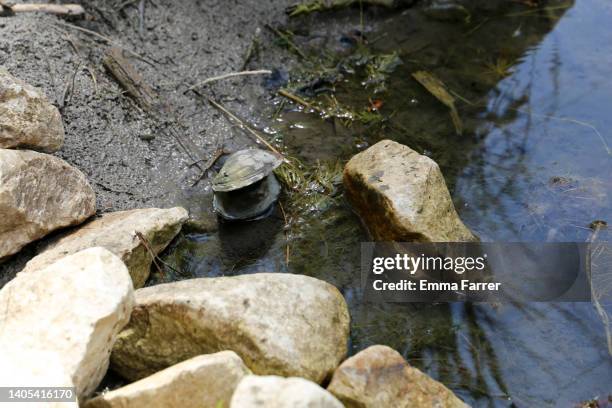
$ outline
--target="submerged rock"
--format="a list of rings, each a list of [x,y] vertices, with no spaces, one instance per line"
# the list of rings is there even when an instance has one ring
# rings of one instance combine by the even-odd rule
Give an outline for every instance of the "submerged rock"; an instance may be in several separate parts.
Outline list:
[[[433,160],[414,151],[408,147],[389,140],[384,140],[351,158],[344,170],[344,182],[347,197],[367,227],[373,239],[377,241],[453,242],[474,241],[479,240],[463,223],[456,212],[441,172],[437,164]]]
[[[248,375],[240,382],[232,398],[230,408],[342,408],[343,406],[334,396],[318,385],[302,378],[286,378],[275,376],[262,376]]]
[[[0,149],[0,259],[17,252],[25,245],[59,228],[81,223],[95,213],[95,194],[83,173],[57,157],[37,152]]]
[[[0,148],[25,148],[47,152],[52,152],[60,149],[64,140],[64,129],[60,113],[39,90],[14,77],[4,69],[0,68]]]
[[[334,374],[328,390],[342,401],[347,408],[428,408],[433,407],[456,408],[465,408],[469,407],[442,384],[434,380],[417,369],[410,366],[398,352],[386,346],[376,345],[368,348],[358,353],[341,364]]]
[[[159,254],[179,232],[188,215],[185,209],[178,207],[169,209],[163,209],[151,208],[109,213],[84,225],[74,232],[62,238],[28,262],[22,273],[39,269],[66,255],[75,253],[81,250],[92,247],[104,247],[121,258],[128,268],[135,288],[141,288],[149,276],[153,257],[136,233],[140,232],[155,255]]]
[[[15,361],[19,361],[21,373],[31,373],[32,378],[42,377],[46,378],[64,372],[76,388],[79,399],[87,396],[97,387],[107,370],[111,348],[118,333],[128,321],[133,304],[133,292],[132,283],[126,268],[119,258],[103,248],[92,248],[64,258],[32,274],[21,273],[0,290],[0,343],[0,351],[15,356]],[[42,360],[30,358],[33,353],[49,353],[58,357],[54,360],[46,359]]]
[[[452,21],[456,22],[463,21],[469,21],[471,14],[469,10],[464,6],[462,1],[454,0],[432,0],[427,4],[425,5],[423,10],[426,16],[434,20],[443,21]]]
[[[349,329],[349,316],[345,300],[334,286],[308,276],[274,273],[261,273],[233,277],[205,278],[186,280],[136,290],[136,305],[129,324],[119,336],[111,357],[113,369],[124,377],[133,380],[138,379],[194,356],[224,350],[234,350],[254,373],[265,375],[301,376],[319,383],[328,378],[346,354]]]
[[[120,408],[124,407],[139,408],[189,408],[212,407],[227,407],[237,385],[244,376],[250,373],[238,355],[230,351],[224,351],[213,354],[198,356],[182,362],[126,386],[103,394],[87,402],[83,408]]]

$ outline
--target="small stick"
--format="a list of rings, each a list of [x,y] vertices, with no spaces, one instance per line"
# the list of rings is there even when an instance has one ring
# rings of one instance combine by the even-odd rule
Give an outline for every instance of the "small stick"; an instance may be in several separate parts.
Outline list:
[[[160,265],[160,263],[167,267],[173,271],[180,274],[180,272],[159,258],[159,256],[155,254],[149,242],[141,232],[135,231],[135,234],[143,245],[147,251],[150,255],[154,264],[159,271],[163,279],[165,279],[165,275],[163,269]]]
[[[285,254],[287,268],[289,266],[290,254],[289,237],[286,229],[289,225],[287,219],[286,214],[281,201],[279,201],[279,207],[283,216],[285,227],[285,232],[284,232],[286,243],[286,252]]]
[[[197,179],[192,185],[192,187],[198,184],[204,177],[208,171],[215,163],[224,153],[224,148],[223,146],[219,146],[215,151],[210,158],[204,165],[202,171],[200,175]]]
[[[309,103],[303,99],[283,89],[282,89],[278,91],[278,94],[288,99],[305,107],[313,110],[321,114],[325,113],[322,109],[313,105]]]
[[[103,65],[135,101],[144,109],[149,112],[156,108],[160,103],[160,97],[144,80],[140,75],[123,55],[122,49],[115,47],[111,47],[106,53],[103,59]]]
[[[207,84],[213,82],[239,76],[258,75],[267,75],[272,74],[272,71],[263,69],[264,70],[255,70],[243,71],[225,74],[217,76],[211,77],[188,88],[188,92],[194,89]]]
[[[144,30],[145,10],[145,0],[140,0],[140,2],[138,6],[139,18],[139,34],[142,38],[144,34]]]
[[[246,52],[241,69],[242,71],[246,70],[249,63],[252,58],[255,54],[259,54],[259,39],[261,32],[261,28],[257,27],[253,38]]]
[[[107,37],[101,34],[91,30],[72,24],[61,21],[56,22],[56,24],[66,27],[74,29],[82,32],[96,37],[104,41],[109,44],[121,49],[136,57],[146,63],[152,66],[155,66],[155,64],[143,56],[129,49],[122,46],[118,43]]]
[[[269,149],[281,157],[286,160],[282,154],[254,130],[248,126],[245,122],[232,113],[220,104],[212,99],[213,98],[208,98],[209,103],[232,119],[237,122],[253,136],[258,141],[265,145]]]
[[[66,16],[81,16],[85,14],[85,10],[81,5],[75,4],[65,4],[61,5],[55,4],[44,4],[30,3],[7,5],[0,1],[0,8],[2,11],[1,15],[11,15],[15,13],[28,12],[40,12]]]

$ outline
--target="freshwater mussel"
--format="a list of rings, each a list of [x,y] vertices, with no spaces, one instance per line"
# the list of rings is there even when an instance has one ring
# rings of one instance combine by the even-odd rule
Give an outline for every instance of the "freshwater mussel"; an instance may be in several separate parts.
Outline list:
[[[282,158],[275,154],[261,149],[244,149],[236,152],[229,156],[221,169],[212,181],[212,188],[214,193],[213,206],[217,213],[227,220],[250,220],[262,218],[270,212],[280,193],[280,185],[273,172],[282,162]]]

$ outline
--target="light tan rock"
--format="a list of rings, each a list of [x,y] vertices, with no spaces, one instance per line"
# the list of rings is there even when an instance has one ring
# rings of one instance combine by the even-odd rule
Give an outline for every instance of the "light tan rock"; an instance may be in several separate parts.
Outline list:
[[[87,402],[83,408],[176,408],[227,407],[237,385],[243,377],[251,372],[236,353],[229,351],[224,351],[213,354],[201,355],[182,362],[128,385],[101,395]]]
[[[60,113],[56,107],[52,105],[41,91],[14,77],[4,69],[0,68],[0,148],[24,148],[48,152],[53,152],[60,149],[64,140],[64,129]]]
[[[133,305],[133,288],[127,269],[120,259],[104,248],[92,248],[64,258],[35,273],[27,274],[21,273],[0,290],[0,350],[10,352],[21,364],[21,371],[51,375],[62,369],[73,383],[80,398],[86,396],[96,388],[107,370],[111,348],[118,333],[128,321]],[[62,367],[44,360],[34,360],[29,357],[33,352],[55,353]]]
[[[376,345],[368,348],[358,353],[341,364],[335,372],[328,389],[334,395],[348,408],[429,408],[433,407],[448,408],[467,408],[468,406],[443,385],[415,368],[411,367],[398,352],[386,346]]]
[[[53,156],[37,152],[0,149],[0,259],[17,252],[25,245],[59,228],[81,223],[95,213],[95,195],[85,176],[81,172],[62,160]]]
[[[27,354],[16,351],[4,348],[0,353],[0,386],[5,387],[74,387],[72,381],[64,370],[58,354],[53,352],[45,351],[29,350]],[[1,408],[78,408],[75,391],[71,390],[71,401],[38,402],[6,402],[0,403]]]
[[[373,239],[377,241],[457,242],[478,240],[459,218],[439,167],[433,160],[414,151],[408,147],[389,140],[384,140],[351,158],[344,169],[344,179],[345,193],[355,210],[367,227]]]
[[[136,289],[142,287],[149,276],[153,258],[135,232],[140,232],[148,243],[155,255],[159,254],[170,242],[180,230],[183,222],[187,219],[188,215],[185,209],[177,207],[169,209],[163,209],[151,208],[109,213],[82,226],[74,232],[62,238],[28,262],[22,272],[26,272],[39,269],[62,257],[90,247],[104,247],[121,258],[128,268]]]
[[[119,336],[112,353],[111,362],[114,370],[126,378],[135,380],[194,356],[224,350],[234,350],[254,373],[304,377],[319,383],[330,376],[346,353],[349,328],[349,316],[345,300],[335,287],[327,283],[307,276],[275,273],[261,273],[232,277],[190,279],[136,290],[136,305],[129,324]]]
[[[286,378],[275,376],[259,376],[251,375],[245,377],[238,385],[232,398],[230,408],[342,408],[343,406],[335,397],[317,384],[302,378]]]

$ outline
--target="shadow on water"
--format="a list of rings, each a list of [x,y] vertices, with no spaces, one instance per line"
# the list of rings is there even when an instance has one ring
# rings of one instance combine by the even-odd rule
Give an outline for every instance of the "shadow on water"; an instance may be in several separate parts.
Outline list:
[[[361,115],[359,121],[338,117],[326,120],[278,98],[271,117],[270,133],[290,155],[298,157],[308,166],[321,166],[323,162],[347,160],[350,156],[383,138],[394,139],[432,157],[440,164],[462,219],[486,241],[585,241],[591,236],[590,222],[612,219],[609,137],[612,119],[608,111],[612,93],[609,77],[612,57],[611,28],[612,6],[604,0],[568,2],[554,0],[536,9],[509,1],[503,8],[474,12],[468,21],[437,21],[419,7],[392,14],[368,9],[361,19],[354,10],[297,21],[293,39],[298,46],[333,67],[365,51],[379,56],[395,52],[403,62],[388,74],[382,84],[368,85],[367,67],[344,71],[314,93],[312,85],[300,94],[311,103]],[[221,224],[204,232],[184,233],[164,257],[180,274],[166,271],[165,280],[271,271],[298,273],[321,278],[338,286],[349,303],[352,318],[351,353],[374,344],[388,344],[403,353],[410,362],[449,386],[473,406],[574,406],[581,401],[612,392],[612,365],[606,349],[604,332],[591,303],[503,305],[465,304],[421,305],[369,305],[361,302],[359,244],[368,237],[343,198],[337,177],[330,188],[308,187],[303,202],[286,192],[282,207],[267,219],[247,224]],[[441,79],[454,94],[465,131],[457,136],[448,110],[410,76],[415,70],[426,70]],[[342,19],[369,39],[365,47],[341,32],[325,23],[331,19]],[[298,67],[293,90],[312,83],[312,72]],[[203,198],[198,195],[184,199],[188,208]],[[607,229],[599,238],[609,241]]]

